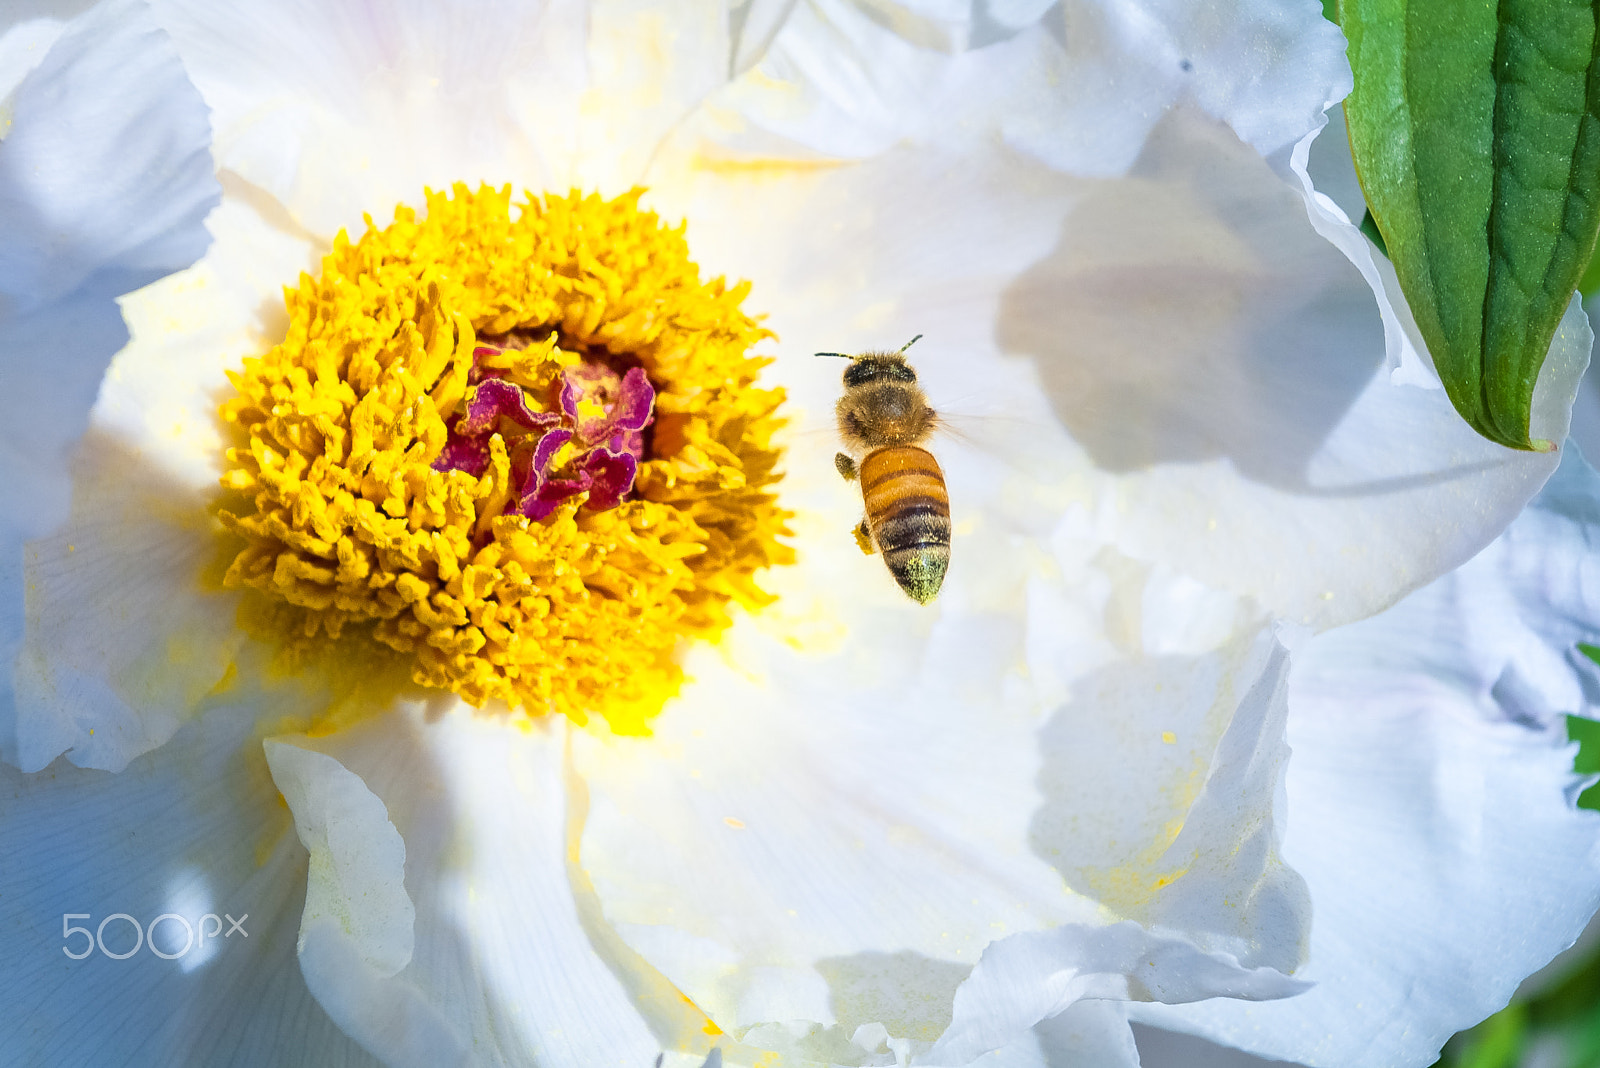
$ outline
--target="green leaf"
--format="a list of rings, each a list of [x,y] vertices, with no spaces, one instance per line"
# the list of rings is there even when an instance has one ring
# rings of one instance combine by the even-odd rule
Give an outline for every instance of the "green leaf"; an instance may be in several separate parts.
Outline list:
[[[1600,774],[1600,721],[1569,715],[1566,720],[1569,741],[1578,743],[1579,750],[1574,759],[1573,772],[1579,775]],[[1600,810],[1600,782],[1581,792],[1576,802],[1578,807],[1593,810]],[[1579,646],[1588,654],[1589,647]]]
[[[1597,246],[1595,254],[1591,258],[1587,267],[1580,279],[1578,286],[1579,291],[1586,298],[1593,296],[1600,287],[1600,246]]]
[[[1535,382],[1556,328],[1595,249],[1600,213],[1600,0],[1342,0],[1339,12],[1356,81],[1345,110],[1357,172],[1409,304],[1453,404],[1479,433],[1508,447],[1549,451],[1554,444],[1529,438],[1529,422]]]
[[[1379,252],[1387,258],[1389,254],[1384,238],[1369,209],[1364,214],[1359,226],[1360,231],[1372,241]]]

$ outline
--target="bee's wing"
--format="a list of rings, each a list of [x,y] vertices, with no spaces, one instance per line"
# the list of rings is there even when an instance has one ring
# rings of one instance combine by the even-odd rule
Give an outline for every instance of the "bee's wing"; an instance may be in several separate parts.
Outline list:
[[[981,414],[955,411],[939,413],[934,449],[938,449],[938,442],[948,442],[953,448],[944,449],[956,459],[956,449],[1004,468],[1010,476],[1030,482],[1052,482],[1058,480],[1070,443],[1061,427],[1043,421],[1005,414]]]
[[[1080,482],[1081,468],[1073,459],[1080,455],[1060,424],[1003,414],[987,416],[950,412],[944,419],[946,426],[934,451],[945,473],[956,540],[969,545],[974,535],[986,532],[992,546],[1010,544],[1003,539],[1013,534],[1047,537],[1060,520],[1063,503],[1072,498],[1072,488]]]

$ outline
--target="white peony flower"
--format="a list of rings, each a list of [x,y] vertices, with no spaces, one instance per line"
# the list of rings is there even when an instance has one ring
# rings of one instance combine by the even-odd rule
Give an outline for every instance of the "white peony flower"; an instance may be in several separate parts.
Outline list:
[[[1493,447],[1456,418],[1350,222],[1307,176],[1311,140],[1350,81],[1338,32],[1304,4],[777,2],[416,5],[111,0],[76,17],[13,21],[0,37],[0,204],[4,441],[0,845],[2,1050],[22,1063],[698,1065],[702,1064],[1137,1065],[1130,1018],[1317,1065],[1419,1065],[1574,937],[1598,901],[1600,826],[1575,810],[1560,712],[1592,713],[1593,670],[1570,649],[1600,629],[1583,550],[1600,532],[1596,477],[1570,449],[1551,487],[1507,530],[1559,461]],[[228,381],[248,360],[300,344],[315,284],[281,296],[371,216],[391,260],[521,241],[481,224],[451,244],[391,213],[457,181],[625,195],[676,224],[707,275],[751,282],[741,308],[778,336],[757,344],[795,422],[778,487],[799,562],[758,576],[775,605],[682,617],[684,684],[639,735],[466,703],[512,675],[428,675],[435,688],[389,687],[369,642],[300,641],[311,667],[286,672],[273,616],[219,581],[250,518],[213,511],[225,471],[235,492],[282,459],[249,423],[297,419],[346,380],[307,374],[249,408]],[[973,437],[936,443],[953,503],[954,559],[938,601],[915,606],[852,540],[861,491],[837,480],[825,428],[841,368],[810,353],[895,348],[919,333],[911,359],[932,399]],[[598,671],[597,708],[646,683],[655,662],[563,630],[550,687]],[[1593,338],[1576,311],[1556,340],[1545,415],[1557,440]],[[469,271],[450,267],[416,281],[429,337],[473,337],[445,312]],[[720,493],[761,487],[732,438],[696,441]],[[195,258],[216,186],[204,166],[206,107],[220,198],[200,262],[121,299],[132,340],[122,347],[109,300]],[[684,603],[758,602],[732,569],[685,587]],[[327,260],[323,300],[375,292]],[[619,566],[604,582],[635,606],[646,575]],[[701,412],[657,380],[663,420]],[[327,555],[312,529],[260,535]],[[630,261],[646,273],[670,259],[665,238]],[[442,583],[439,555],[403,581]],[[433,199],[427,226],[472,202]],[[720,304],[704,331],[744,329]],[[601,335],[564,321],[566,349]]]

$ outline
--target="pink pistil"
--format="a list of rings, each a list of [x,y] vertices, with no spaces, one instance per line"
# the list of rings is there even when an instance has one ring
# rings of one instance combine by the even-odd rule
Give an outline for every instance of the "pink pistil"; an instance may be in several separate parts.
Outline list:
[[[498,432],[506,441],[520,493],[515,511],[536,521],[550,516],[565,499],[587,491],[585,506],[596,511],[616,507],[631,490],[644,452],[643,431],[652,422],[655,392],[643,370],[634,367],[623,376],[600,364],[581,364],[565,369],[559,396],[560,412],[536,412],[529,408],[521,388],[475,369],[476,386],[465,412],[450,429],[447,443],[432,467],[438,471],[462,470],[477,477],[489,464],[491,437]],[[566,462],[556,466],[556,459],[569,444]],[[477,354],[500,351],[483,347]]]

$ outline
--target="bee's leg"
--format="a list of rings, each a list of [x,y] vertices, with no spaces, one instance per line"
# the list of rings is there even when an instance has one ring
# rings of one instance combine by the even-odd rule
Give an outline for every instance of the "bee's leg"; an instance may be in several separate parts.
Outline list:
[[[847,481],[855,481],[858,475],[857,466],[854,460],[845,453],[840,452],[835,455],[835,466],[842,477]]]
[[[876,550],[866,518],[863,519],[852,532],[858,546],[864,554],[870,555],[874,554]]]

